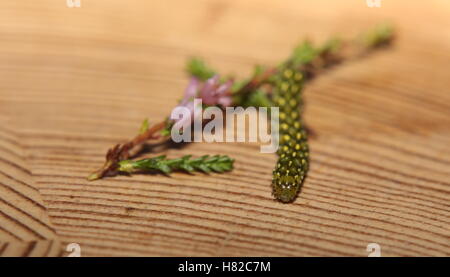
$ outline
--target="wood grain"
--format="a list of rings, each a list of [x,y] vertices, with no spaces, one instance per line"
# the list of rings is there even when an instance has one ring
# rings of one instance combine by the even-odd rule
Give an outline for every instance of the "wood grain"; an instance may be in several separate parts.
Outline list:
[[[44,203],[38,189],[33,180],[24,156],[25,154],[19,139],[15,132],[4,127],[12,123],[3,116],[0,119],[2,127],[0,127],[0,256],[54,256],[60,253],[61,248],[54,228],[51,223]]]
[[[192,0],[150,1],[82,1],[81,8],[68,8],[63,0],[40,1],[1,1],[0,7],[0,256],[65,256],[65,245],[74,242],[80,244],[82,256],[351,256],[367,256],[366,245],[373,242],[380,244],[382,256],[446,256],[450,254],[450,54],[450,4],[446,1],[382,1],[381,8],[368,8],[364,0],[334,1],[256,1],[196,1]],[[311,140],[311,169],[300,196],[294,204],[281,204],[272,199],[270,185],[275,156],[259,153],[258,145],[241,143],[194,143],[182,148],[161,150],[172,158],[185,154],[227,154],[236,159],[235,171],[222,175],[185,174],[177,173],[170,177],[155,175],[120,176],[93,182],[86,181],[87,174],[100,165],[107,148],[134,135],[144,117],[155,123],[168,114],[181,96],[187,80],[183,70],[185,60],[192,55],[203,56],[222,72],[244,77],[250,73],[254,64],[275,64],[288,55],[291,48],[305,36],[319,43],[335,33],[351,36],[385,19],[394,22],[399,34],[394,46],[357,61],[340,65],[310,83],[305,90],[306,105],[305,120],[318,136]]]

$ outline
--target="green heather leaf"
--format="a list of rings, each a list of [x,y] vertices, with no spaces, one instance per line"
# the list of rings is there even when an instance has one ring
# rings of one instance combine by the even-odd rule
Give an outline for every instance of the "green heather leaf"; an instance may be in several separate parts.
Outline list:
[[[360,35],[360,39],[365,46],[368,47],[377,47],[382,45],[393,39],[394,29],[392,25],[387,23],[383,23],[385,24],[380,24],[374,27],[373,29],[366,32]]]
[[[211,171],[211,169],[207,166],[205,164],[201,164],[196,167],[205,173],[210,173]]]
[[[262,75],[261,74],[265,72],[266,67],[261,65],[256,65],[254,68],[254,76]]]
[[[334,53],[338,51],[342,45],[342,42],[340,38],[336,37],[334,37],[325,42],[323,46],[321,46],[318,50],[319,53],[323,53],[327,52],[330,53]]]
[[[163,172],[163,173],[168,174],[171,172],[171,168],[167,165],[163,163],[159,163],[158,166],[158,168],[156,169],[158,169]]]
[[[166,119],[166,125],[164,129],[160,131],[161,136],[169,136],[171,134],[171,130],[174,124],[174,122],[168,119]]]
[[[194,57],[190,59],[189,59],[186,66],[186,70],[190,76],[196,77],[200,79],[201,80],[206,80],[212,77],[216,74],[214,70],[209,67],[203,60],[199,58]]]
[[[245,79],[240,81],[236,81],[232,84],[231,91],[233,93],[235,93],[241,90],[248,82],[248,81],[249,80]]]
[[[154,158],[152,158],[156,161],[161,161],[166,159],[166,155],[162,155],[158,156]]]
[[[148,119],[146,119],[142,122],[139,132],[139,134],[143,134],[144,133],[148,130],[149,126],[149,122]]]
[[[249,95],[244,103],[241,103],[243,107],[268,107],[272,106],[272,103],[267,94],[261,90],[258,89],[253,92]]]
[[[312,61],[316,56],[317,54],[317,50],[313,47],[312,43],[308,41],[304,41],[304,42],[297,46],[294,50],[292,56],[292,60],[294,65],[296,66],[308,63]]]
[[[190,166],[192,165],[187,164],[183,164],[179,167],[182,169],[190,173],[191,172],[193,172],[195,170],[194,167]]]

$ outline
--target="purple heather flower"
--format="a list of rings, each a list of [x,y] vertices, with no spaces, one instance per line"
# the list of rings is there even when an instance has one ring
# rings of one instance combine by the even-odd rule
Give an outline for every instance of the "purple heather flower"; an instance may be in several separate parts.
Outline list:
[[[185,90],[184,96],[180,103],[177,107],[183,107],[187,108],[190,112],[191,114],[191,118],[182,118],[183,122],[179,123],[184,124],[186,120],[193,120],[194,112],[194,98],[196,98],[199,90],[200,82],[197,78],[193,77],[192,77],[188,85]],[[181,120],[176,120],[177,122]]]
[[[190,121],[194,119],[194,98],[200,98],[204,104],[210,105],[212,106],[221,105],[224,107],[230,106],[232,102],[231,96],[231,92],[230,92],[233,81],[229,80],[221,85],[219,75],[215,75],[203,83],[193,76],[185,90],[184,96],[180,103],[177,107],[185,107],[190,111],[191,115]],[[189,118],[182,118],[183,122],[179,122],[180,120],[176,121],[183,125],[185,120],[189,120]]]
[[[220,79],[218,75],[216,75],[211,78],[207,80],[201,90],[200,96],[205,104],[210,105],[221,105],[225,107],[230,106],[232,101],[230,93],[231,87],[234,81],[230,80],[220,85]]]
[[[197,95],[199,90],[200,82],[197,78],[193,77],[192,77],[188,85],[185,90],[184,97],[179,106],[185,106],[188,102],[192,102],[193,100]]]

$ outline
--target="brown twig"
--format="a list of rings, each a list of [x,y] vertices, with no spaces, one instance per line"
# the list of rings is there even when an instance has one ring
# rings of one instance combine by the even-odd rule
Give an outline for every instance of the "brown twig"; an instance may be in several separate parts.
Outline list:
[[[167,123],[166,121],[162,121],[150,127],[147,131],[143,133],[138,135],[131,140],[125,143],[121,144],[117,144],[108,150],[106,156],[106,160],[103,166],[88,176],[88,180],[92,181],[93,180],[100,179],[110,174],[114,174],[117,168],[120,161],[130,158],[130,153],[134,148],[151,139],[157,139],[161,137],[161,135],[157,133],[164,129]]]

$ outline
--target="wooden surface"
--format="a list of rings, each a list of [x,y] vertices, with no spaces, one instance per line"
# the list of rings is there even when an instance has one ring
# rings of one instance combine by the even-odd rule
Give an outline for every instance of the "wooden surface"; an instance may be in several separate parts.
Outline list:
[[[379,243],[382,256],[441,256],[450,254],[450,16],[450,1],[382,1],[381,8],[368,8],[364,0],[338,1],[239,1],[117,1],[81,1],[81,8],[68,8],[64,0],[30,1],[0,1],[0,254],[4,256],[67,256],[66,245],[73,242],[80,244],[82,256],[154,255],[159,256],[271,255],[302,256],[367,256],[367,243]],[[168,177],[157,175],[122,176],[93,182],[86,182],[86,175],[101,164],[106,148],[135,134],[142,120],[148,116],[153,123],[167,115],[180,98],[187,81],[183,69],[186,58],[193,55],[203,56],[222,72],[246,76],[255,64],[274,64],[286,57],[293,46],[306,36],[318,43],[335,33],[351,36],[383,20],[390,20],[398,28],[398,39],[393,47],[361,60],[340,65],[308,84],[304,94],[307,102],[305,119],[318,136],[311,141],[311,169],[300,196],[294,204],[281,204],[272,199],[270,185],[275,155],[259,154],[259,147],[243,143],[209,144],[192,143],[182,149],[163,151],[172,157],[186,154],[225,153],[236,159],[234,172],[225,175],[179,174]]]

